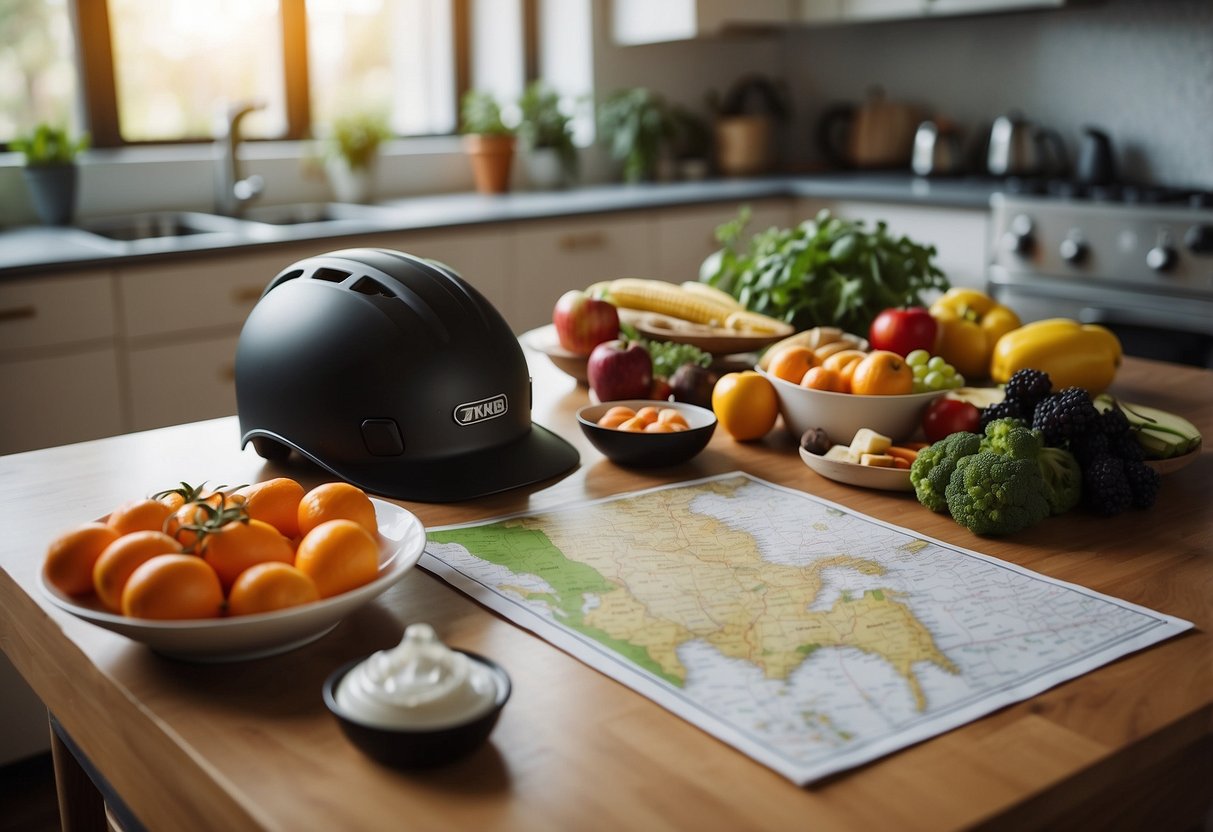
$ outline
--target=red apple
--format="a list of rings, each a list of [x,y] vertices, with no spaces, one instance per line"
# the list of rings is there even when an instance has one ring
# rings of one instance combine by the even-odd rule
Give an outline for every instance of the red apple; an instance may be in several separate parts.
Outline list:
[[[930,352],[934,351],[938,325],[927,309],[922,307],[884,309],[871,323],[868,339],[873,350],[882,350],[894,352],[904,357],[917,348]]]
[[[652,384],[652,362],[649,352],[639,343],[620,340],[611,340],[597,345],[590,354],[587,364],[588,383],[601,402],[626,399],[643,399],[649,396]]]
[[[579,290],[570,290],[559,298],[553,310],[553,321],[560,344],[565,350],[580,355],[588,355],[598,344],[619,337],[619,317],[615,306],[607,301],[594,298]]]
[[[968,402],[941,397],[932,401],[925,412],[922,425],[924,435],[929,442],[936,442],[953,433],[964,431],[978,433],[980,426],[980,413],[977,407]]]

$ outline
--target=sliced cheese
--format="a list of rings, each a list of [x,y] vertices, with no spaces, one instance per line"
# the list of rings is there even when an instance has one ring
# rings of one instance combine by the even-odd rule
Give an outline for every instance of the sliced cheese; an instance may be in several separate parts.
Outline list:
[[[881,454],[865,453],[860,456],[860,464],[873,467],[895,467],[895,457],[887,454]]]
[[[858,461],[858,457],[854,455],[851,448],[845,445],[834,445],[828,450],[824,456],[825,459],[854,463]]]

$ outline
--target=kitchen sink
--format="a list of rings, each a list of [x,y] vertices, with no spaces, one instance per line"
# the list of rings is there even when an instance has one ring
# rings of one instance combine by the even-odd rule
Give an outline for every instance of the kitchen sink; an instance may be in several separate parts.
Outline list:
[[[171,238],[204,234],[240,231],[243,226],[239,220],[219,215],[188,211],[158,211],[115,217],[101,218],[80,224],[83,230],[109,239],[128,242],[150,239]]]
[[[262,205],[250,207],[243,212],[242,217],[250,221],[278,225],[293,225],[310,223],[375,220],[384,217],[384,210],[369,206],[357,204],[324,202],[326,203],[301,203],[277,205]]]

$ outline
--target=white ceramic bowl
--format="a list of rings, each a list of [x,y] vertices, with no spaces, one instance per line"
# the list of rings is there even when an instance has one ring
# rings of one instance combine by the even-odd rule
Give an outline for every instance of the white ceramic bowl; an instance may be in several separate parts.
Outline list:
[[[379,576],[370,583],[331,598],[270,613],[199,620],[165,621],[131,618],[103,610],[96,599],[73,599],[41,580],[42,592],[57,606],[79,618],[137,641],[166,656],[201,662],[235,661],[269,656],[302,646],[328,633],[349,613],[381,594],[398,581],[417,563],[423,551],[426,539],[424,527],[416,516],[399,506],[372,498],[376,512],[381,546]]]
[[[909,439],[918,431],[924,412],[931,401],[946,391],[901,395],[859,395],[813,390],[778,378],[760,369],[759,373],[771,381],[777,393],[785,427],[797,439],[809,428],[820,428],[826,431],[833,444],[849,445],[858,429],[868,428],[898,441]]]
[[[821,455],[812,454],[801,447],[799,452],[802,459],[809,468],[824,477],[841,483],[874,489],[896,491],[914,491],[908,469],[887,468],[868,466],[827,458]]]

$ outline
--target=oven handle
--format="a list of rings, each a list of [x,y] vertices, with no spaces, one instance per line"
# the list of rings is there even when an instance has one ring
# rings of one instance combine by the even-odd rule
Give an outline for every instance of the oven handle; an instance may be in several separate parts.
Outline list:
[[[1148,327],[1169,330],[1175,330],[1177,322],[1172,318],[1162,314],[1154,314],[1148,311],[1119,309],[1113,310],[1099,307],[1087,306],[1080,309],[1078,316],[1081,323],[1088,324],[1098,324],[1108,326],[1122,325]]]

